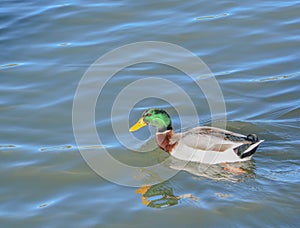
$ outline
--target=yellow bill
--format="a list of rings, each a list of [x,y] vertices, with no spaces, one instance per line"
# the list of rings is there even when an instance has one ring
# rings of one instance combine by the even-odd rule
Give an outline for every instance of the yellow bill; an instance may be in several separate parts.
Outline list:
[[[144,122],[143,118],[140,118],[137,123],[132,126],[129,130],[131,132],[137,131],[138,130],[143,127],[147,125],[148,124]]]

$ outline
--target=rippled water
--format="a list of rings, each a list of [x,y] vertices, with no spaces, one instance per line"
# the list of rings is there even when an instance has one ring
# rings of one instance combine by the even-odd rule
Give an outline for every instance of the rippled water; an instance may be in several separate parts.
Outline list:
[[[0,138],[1,186],[0,227],[48,227],[59,226],[86,227],[112,225],[118,227],[135,226],[168,226],[173,227],[194,226],[283,226],[296,227],[300,222],[299,216],[300,158],[299,124],[300,104],[299,93],[300,61],[300,1],[241,1],[237,2],[227,1],[165,1],[138,2],[130,1],[79,1],[1,1],[0,6],[0,56],[0,93],[1,129]],[[169,42],[186,48],[201,58],[209,67],[219,83],[225,98],[227,113],[227,128],[244,134],[255,132],[265,140],[252,161],[242,164],[247,174],[235,176],[218,167],[207,167],[191,163],[185,169],[169,180],[158,185],[137,188],[123,187],[105,180],[92,171],[82,158],[76,145],[72,128],[72,103],[77,86],[85,71],[94,61],[107,52],[126,44],[149,40]],[[111,130],[110,109],[114,97],[124,86],[138,78],[153,76],[165,77],[177,82],[188,92],[195,103],[202,123],[209,124],[210,114],[204,97],[184,74],[169,67],[156,64],[140,64],[123,70],[108,84],[102,95],[106,98],[96,109],[96,124],[106,146],[114,157],[127,164],[149,164],[166,157],[158,148],[147,159],[139,154],[130,152],[118,143]],[[133,111],[130,123],[136,120],[143,108],[160,106],[172,111],[169,104],[153,99],[148,99],[140,102]],[[174,111],[174,127],[180,129],[179,119]],[[149,134],[145,130],[139,137],[145,140]],[[117,119],[128,121],[125,113]],[[180,99],[174,106],[185,106]],[[172,91],[159,91],[159,93],[172,93]]]

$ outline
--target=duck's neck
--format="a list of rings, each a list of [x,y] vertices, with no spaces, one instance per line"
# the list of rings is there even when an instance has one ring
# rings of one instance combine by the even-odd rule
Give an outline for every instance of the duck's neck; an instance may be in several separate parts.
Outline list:
[[[176,146],[177,142],[172,142],[172,137],[174,136],[174,132],[171,128],[171,130],[167,130],[163,132],[157,132],[156,134],[156,138],[157,144],[158,144],[160,148],[169,153],[171,153],[173,148]]]
[[[152,125],[156,127],[157,131],[157,132],[162,133],[169,130],[173,130],[170,118],[163,118],[162,117],[154,119],[150,125]]]

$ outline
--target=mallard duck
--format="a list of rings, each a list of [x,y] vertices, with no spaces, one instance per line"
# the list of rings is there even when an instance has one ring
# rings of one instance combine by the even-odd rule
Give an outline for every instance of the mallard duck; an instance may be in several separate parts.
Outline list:
[[[250,134],[247,136],[229,131],[214,127],[204,126],[199,126],[182,133],[175,133],[172,127],[171,119],[168,113],[162,109],[150,108],[143,112],[142,117],[128,131],[133,132],[143,127],[149,125],[157,127],[156,140],[160,148],[176,158],[182,160],[210,164],[245,161],[250,159],[256,151],[258,147],[264,140],[259,140],[256,134]]]

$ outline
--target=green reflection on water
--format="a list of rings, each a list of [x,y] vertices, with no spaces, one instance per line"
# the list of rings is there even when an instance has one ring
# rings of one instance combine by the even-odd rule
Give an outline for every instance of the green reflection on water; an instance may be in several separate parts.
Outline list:
[[[173,188],[167,183],[169,182],[163,182],[158,184],[150,186],[143,186],[136,190],[135,192],[142,195],[142,203],[147,206],[149,207],[156,208],[161,208],[170,207],[178,204],[180,199],[187,198],[189,198],[195,201],[199,201],[197,200],[199,199],[191,194],[185,194],[177,196],[174,193]]]

